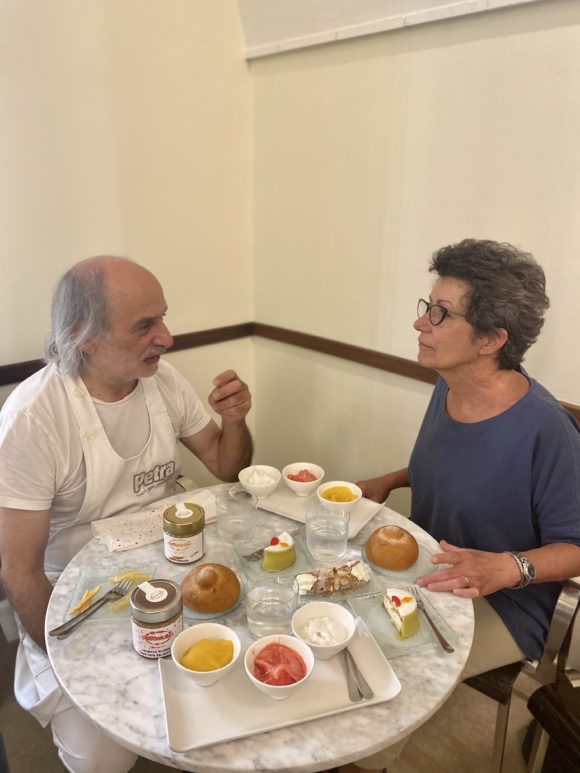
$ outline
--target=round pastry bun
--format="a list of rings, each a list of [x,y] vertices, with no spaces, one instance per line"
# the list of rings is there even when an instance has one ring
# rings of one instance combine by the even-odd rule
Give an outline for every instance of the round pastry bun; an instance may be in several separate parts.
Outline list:
[[[409,568],[417,561],[419,553],[418,543],[408,531],[395,525],[388,525],[377,528],[366,541],[365,550],[368,560],[380,567],[392,570],[405,570]]]
[[[190,570],[181,583],[183,603],[193,611],[206,613],[221,612],[233,606],[240,596],[240,583],[235,573],[227,566],[217,563],[204,563]]]

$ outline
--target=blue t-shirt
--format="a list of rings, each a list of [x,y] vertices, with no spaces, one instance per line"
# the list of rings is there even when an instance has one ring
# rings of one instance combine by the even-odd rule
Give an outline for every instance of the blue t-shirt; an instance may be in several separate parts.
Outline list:
[[[410,460],[409,473],[412,496],[412,519],[438,540],[444,539],[457,546],[487,551],[527,550],[558,542],[580,545],[580,427],[545,388],[529,377],[530,389],[524,397],[505,412],[486,420],[470,424],[455,422],[446,412],[447,384],[440,378],[437,382]],[[546,582],[519,589],[503,589],[486,597],[528,658],[540,658],[553,612],[561,586],[560,582]]]

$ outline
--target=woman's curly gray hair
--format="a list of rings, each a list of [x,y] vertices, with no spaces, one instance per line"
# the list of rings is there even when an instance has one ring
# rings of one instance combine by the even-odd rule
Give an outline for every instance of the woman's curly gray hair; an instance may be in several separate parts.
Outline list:
[[[110,325],[107,313],[107,301],[103,266],[99,265],[80,267],[76,266],[65,273],[59,282],[54,292],[51,311],[52,329],[45,342],[45,362],[50,363],[59,363],[65,372],[76,376],[80,371],[83,361],[83,346],[86,341],[104,335],[109,329]]]
[[[544,271],[531,254],[524,252],[509,244],[486,240],[467,239],[455,244],[444,247],[434,253],[429,270],[435,272],[442,277],[452,277],[466,282],[470,287],[466,319],[472,325],[476,336],[491,334],[499,328],[507,329],[508,339],[497,355],[499,369],[507,370],[514,369],[523,361],[525,352],[537,339],[543,325],[545,312],[549,306],[549,300],[545,292],[545,278]]]

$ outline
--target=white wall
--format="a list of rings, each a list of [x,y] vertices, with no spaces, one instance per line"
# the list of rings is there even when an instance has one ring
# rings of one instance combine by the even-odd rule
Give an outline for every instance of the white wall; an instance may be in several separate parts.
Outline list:
[[[542,337],[527,359],[528,369],[561,399],[580,404],[580,360],[569,346],[580,328],[580,307],[576,299],[580,278],[580,144],[580,90],[576,81],[580,66],[580,3],[554,0],[279,55],[250,62],[254,99],[256,318],[261,322],[288,327],[413,359],[416,355],[416,335],[412,328],[417,298],[429,291],[428,259],[435,248],[467,236],[508,240],[534,253],[546,269],[552,305]],[[329,393],[339,387],[330,371],[326,385]],[[288,385],[284,376],[279,391],[284,394]],[[372,425],[362,425],[366,436]]]
[[[315,0],[239,0],[240,11],[245,35],[245,51],[247,59],[269,55],[278,52],[342,40],[473,13],[480,13],[500,8],[540,0]]]
[[[250,234],[250,87],[236,2],[192,3],[187,0],[123,0],[55,0],[5,0],[0,5],[0,170],[0,271],[0,364],[39,358],[49,322],[50,293],[60,274],[78,259],[106,251],[131,256],[154,271],[165,286],[172,332],[180,333],[247,321],[252,318],[252,270]]]
[[[247,71],[236,3],[172,2],[170,14],[164,1],[60,0],[54,3],[8,0],[0,6],[0,88],[3,141],[0,147],[0,222],[2,226],[0,306],[0,364],[39,357],[48,322],[49,293],[59,273],[77,259],[96,252],[121,252],[142,261],[160,276],[169,299],[171,331],[178,333],[255,319],[413,358],[416,348],[412,322],[417,297],[428,290],[427,259],[434,248],[467,235],[507,239],[535,252],[546,268],[553,304],[542,339],[529,356],[529,367],[559,398],[580,404],[580,362],[568,348],[580,321],[576,292],[580,280],[578,207],[580,196],[580,97],[575,79],[580,63],[580,5],[572,0],[556,0],[256,60]],[[257,459],[266,462],[317,454],[333,474],[357,478],[405,462],[430,390],[426,385],[260,340],[255,347],[255,403],[258,407]],[[234,360],[252,384],[253,344],[235,343],[172,355],[204,395],[214,374]]]
[[[339,479],[355,481],[407,466],[409,456],[428,402],[431,387],[420,382],[276,342],[258,338],[255,342],[255,403],[258,407],[255,418],[257,439],[256,462],[282,467],[288,463],[301,461],[317,463],[325,469],[327,480]],[[389,506],[408,515],[410,500],[408,491],[394,492],[389,501]]]
[[[166,354],[166,358],[189,380],[215,420],[220,424],[220,419],[210,408],[207,402],[207,398],[213,388],[212,381],[217,374],[228,368],[234,369],[249,386],[254,398],[254,405],[256,407],[254,372],[254,350],[251,337],[234,341]],[[199,486],[210,485],[219,482],[187,449],[182,448],[182,472],[196,482]],[[256,421],[257,411],[254,407],[248,416],[247,422],[252,434],[256,435]]]

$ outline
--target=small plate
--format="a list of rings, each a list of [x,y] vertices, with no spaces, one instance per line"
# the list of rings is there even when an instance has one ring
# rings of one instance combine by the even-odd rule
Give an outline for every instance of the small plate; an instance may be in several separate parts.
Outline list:
[[[374,563],[367,557],[365,548],[363,547],[362,552],[363,558],[378,574],[392,578],[393,583],[399,582],[414,583],[418,577],[437,571],[441,569],[441,565],[435,565],[431,563],[432,556],[441,551],[438,547],[434,547],[425,543],[421,539],[417,539],[419,550],[419,555],[417,561],[408,569],[399,571],[385,568]]]
[[[184,603],[183,608],[183,616],[185,620],[205,621],[212,620],[226,616],[237,608],[241,604],[245,597],[244,583],[240,579],[240,593],[236,602],[231,606],[225,610],[211,613],[198,612],[189,608]]]
[[[235,573],[240,583],[240,594],[236,602],[226,610],[213,613],[205,613],[192,610],[184,604],[183,609],[184,618],[189,620],[204,621],[216,619],[227,615],[238,607],[245,597],[244,581],[239,558],[233,545],[226,542],[216,541],[207,544],[204,556],[193,564],[182,566],[182,573],[177,583],[181,584],[186,575],[194,568],[206,563],[215,563],[225,565]]]
[[[364,621],[370,632],[387,658],[391,659],[414,652],[440,647],[431,627],[419,609],[419,631],[413,636],[406,639],[399,639],[397,632],[382,603],[384,592],[376,595],[349,599],[348,603],[354,613]],[[459,639],[447,622],[428,600],[426,594],[422,594],[428,612],[447,640],[454,643]]]
[[[100,589],[93,600],[97,600],[116,584],[110,578],[123,573],[133,571],[149,575],[150,579],[156,577],[157,566],[150,566],[146,567],[131,565],[130,566],[113,568],[107,575],[103,571],[83,569],[80,574],[74,591],[67,608],[66,620],[70,619],[70,612],[81,599],[86,590],[90,590],[99,585]],[[130,603],[125,608],[114,612],[110,608],[115,602],[108,602],[100,609],[93,613],[87,621],[95,622],[114,619],[124,619],[130,617]],[[137,585],[132,584],[130,591]]]

